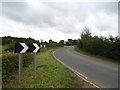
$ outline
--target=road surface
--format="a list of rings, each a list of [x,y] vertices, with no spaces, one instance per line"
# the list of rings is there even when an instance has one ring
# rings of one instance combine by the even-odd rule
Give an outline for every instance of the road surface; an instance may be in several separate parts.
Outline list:
[[[53,53],[56,58],[71,68],[75,70],[88,78],[88,80],[92,82],[98,86],[102,88],[118,88],[118,64],[116,63],[114,63],[110,61],[103,60],[93,57],[81,54],[75,51],[74,51],[73,47],[67,47],[57,50]]]

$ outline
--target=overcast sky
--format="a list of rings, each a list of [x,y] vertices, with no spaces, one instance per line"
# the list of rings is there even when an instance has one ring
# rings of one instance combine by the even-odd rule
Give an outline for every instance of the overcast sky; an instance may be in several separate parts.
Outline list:
[[[110,35],[117,36],[118,34],[118,3],[116,2],[68,2],[41,2],[37,0],[37,1],[32,2],[29,0],[30,1],[22,2],[1,2],[0,7],[2,7],[2,9],[0,9],[0,12],[2,12],[2,14],[0,17],[0,25],[3,27],[0,27],[0,36],[6,36],[25,37],[31,37],[37,40],[38,40],[42,39],[47,41],[50,39],[55,40],[53,41],[66,40],[69,38],[76,39],[80,38],[79,37],[80,33],[85,26],[90,28],[92,35],[96,35],[100,36],[100,34],[107,37]]]

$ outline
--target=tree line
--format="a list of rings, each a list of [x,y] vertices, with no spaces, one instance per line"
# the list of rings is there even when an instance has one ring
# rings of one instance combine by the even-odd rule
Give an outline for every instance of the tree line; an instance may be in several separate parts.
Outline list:
[[[8,36],[4,36],[6,37],[2,37],[2,45],[10,44],[14,44],[19,42],[24,43],[39,43],[39,41],[29,37],[30,38],[21,38]]]
[[[14,47],[15,43],[20,43],[18,42],[25,43],[37,43],[42,45],[46,45],[46,47],[63,47],[65,45],[77,45],[77,40],[68,39],[67,41],[61,40],[59,42],[53,41],[51,38],[48,42],[46,41],[40,40],[42,41],[36,40],[35,39],[28,37],[30,38],[21,38],[17,37],[5,36],[6,37],[2,37],[2,45],[5,46],[3,45],[7,45],[10,47],[4,50],[7,51],[14,51]]]
[[[60,40],[59,42],[53,41],[51,38],[48,42],[46,41],[41,40],[41,41],[33,39],[34,38],[21,38],[8,36],[2,37],[2,45],[4,45],[9,44],[10,48],[5,50],[8,51],[13,51],[14,49],[14,44],[19,42],[28,43],[36,43],[40,44],[44,45],[43,44],[47,46],[48,47],[62,47],[66,45],[66,46],[70,46],[77,45],[78,48],[86,52],[92,53],[92,54],[106,57],[108,58],[120,60],[120,38],[117,37],[119,36],[114,37],[110,35],[108,38],[103,36],[92,36],[91,32],[90,32],[89,28],[85,27],[82,32],[81,31],[80,38],[78,40],[74,39],[75,40],[71,39],[66,40],[68,41]]]

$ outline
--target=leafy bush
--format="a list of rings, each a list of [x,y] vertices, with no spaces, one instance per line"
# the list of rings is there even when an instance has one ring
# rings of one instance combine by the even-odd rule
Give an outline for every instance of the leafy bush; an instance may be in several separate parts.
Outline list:
[[[9,75],[10,77],[13,73],[14,72],[17,70],[18,70],[18,54],[13,53],[15,52],[10,52],[9,51],[5,52],[2,54],[2,77],[3,83],[6,82],[7,78],[9,78]],[[27,66],[28,64],[32,63],[33,57],[31,53],[27,53],[23,55],[23,67]]]

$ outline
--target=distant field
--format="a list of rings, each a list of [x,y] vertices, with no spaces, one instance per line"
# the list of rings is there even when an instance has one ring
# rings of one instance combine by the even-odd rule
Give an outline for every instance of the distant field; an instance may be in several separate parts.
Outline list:
[[[22,76],[22,83],[20,84],[18,84],[18,73],[17,71],[9,78],[7,83],[3,84],[3,87],[6,88],[77,88],[81,87],[80,81],[78,79],[70,70],[58,62],[52,55],[52,53],[55,49],[44,49],[39,53],[37,53],[37,74],[35,78],[33,76],[33,64],[30,64],[28,67],[24,68],[23,67]]]
[[[7,44],[5,45],[0,45],[0,51],[4,52],[7,51],[13,52],[14,50],[14,45],[12,44]]]
[[[10,45],[0,45],[0,51],[4,52],[4,51],[10,47]]]

